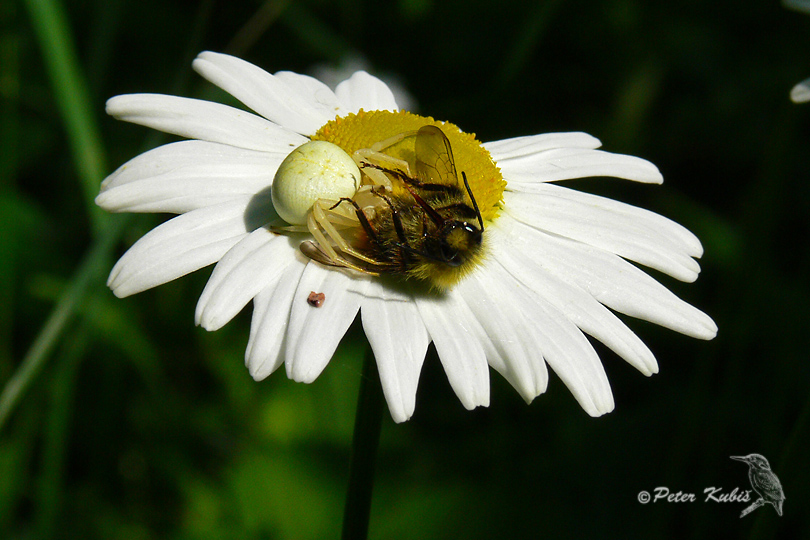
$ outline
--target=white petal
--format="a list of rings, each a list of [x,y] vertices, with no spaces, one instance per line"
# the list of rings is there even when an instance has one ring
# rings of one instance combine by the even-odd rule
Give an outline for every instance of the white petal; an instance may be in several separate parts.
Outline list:
[[[782,0],[785,7],[809,14],[810,14],[810,0]]]
[[[262,227],[251,233],[227,252],[217,264],[198,302],[195,316],[197,324],[210,331],[219,329],[232,319],[251,300],[261,291],[277,280],[291,263],[295,261],[297,249],[288,238],[277,235]]]
[[[649,211],[606,198],[579,192],[551,184],[534,184],[532,193],[504,192],[504,206],[509,214],[520,221],[535,228],[582,242],[617,254],[623,257],[666,273],[683,281],[695,281],[701,268],[692,257],[702,255],[702,247],[697,237],[675,222]]]
[[[380,110],[397,111],[397,105],[393,94],[387,85],[377,78],[364,71],[358,71],[350,78],[338,84],[335,91],[344,111],[356,113],[361,109],[370,110]]]
[[[488,142],[483,145],[489,151],[496,163],[512,159],[530,156],[546,150],[561,148],[577,148],[594,149],[601,146],[601,142],[591,135],[580,132],[570,132],[566,133],[552,133],[518,137],[504,140]]]
[[[577,148],[565,147],[520,154],[514,157],[505,157],[496,152],[491,152],[492,157],[500,168],[504,177],[510,185],[517,182],[527,183],[548,182],[598,176],[615,177],[647,183],[661,183],[663,178],[655,165],[638,157],[611,153],[587,148]]]
[[[608,380],[598,356],[591,345],[579,329],[557,309],[534,291],[513,278],[496,262],[486,267],[486,286],[492,296],[509,310],[482,312],[479,318],[484,325],[484,318],[494,319],[489,323],[515,328],[526,348],[531,374],[537,387],[534,397],[546,389],[548,377],[543,361],[544,359],[566,385],[584,410],[592,416],[599,416],[613,410],[614,404]]]
[[[280,162],[286,157],[286,153],[258,152],[210,142],[191,140],[164,145],[142,154],[121,166],[103,181],[101,192],[96,199],[96,204],[109,211],[116,212],[136,212],[181,213],[251,195],[269,187]]]
[[[466,409],[489,405],[489,375],[485,352],[479,338],[484,335],[484,331],[469,308],[460,297],[458,291],[450,291],[439,297],[415,297],[417,306],[434,344],[451,386]]]
[[[306,139],[299,135],[246,111],[217,103],[180,97],[154,94],[132,94],[113,97],[107,103],[107,113],[116,118],[187,138],[205,140],[257,151],[276,152],[286,146],[291,149],[303,143]]]
[[[597,300],[615,311],[648,321],[690,336],[702,339],[711,339],[716,335],[717,327],[710,317],[679,298],[651,277],[630,263],[615,255],[578,242],[545,234],[523,224],[504,214],[499,217],[498,225],[509,239],[513,247],[541,268],[554,274],[561,279],[579,285]]]
[[[209,81],[223,89],[254,111],[271,121],[297,133],[311,135],[327,122],[336,116],[338,109],[338,101],[335,95],[327,86],[312,78],[297,74],[294,81],[286,74],[272,75],[250,63],[235,57],[211,52],[203,52],[193,61],[193,68]]]
[[[290,316],[286,336],[286,364],[288,377],[296,381],[308,383],[314,381],[325,367],[333,355],[339,342],[353,321],[360,307],[360,297],[348,291],[348,282],[352,280],[339,270],[323,268],[315,263],[309,263],[300,279],[290,312]],[[322,293],[326,296],[321,307],[313,307],[306,301],[311,292]]]
[[[810,78],[808,78],[793,87],[790,94],[791,100],[796,103],[802,103],[810,101]]]
[[[524,318],[514,317],[515,307],[505,301],[502,292],[503,285],[488,268],[496,262],[490,260],[485,263],[459,285],[459,291],[481,325],[489,339],[485,346],[488,363],[505,378],[528,403],[547,389],[548,374],[541,350],[536,347],[532,335],[534,330],[526,326]]]
[[[424,324],[413,302],[408,299],[402,300],[389,289],[376,281],[369,284],[370,291],[363,300],[361,311],[363,327],[375,356],[384,394],[393,418],[395,422],[404,422],[412,416],[415,408],[416,393],[420,374],[430,339]]]
[[[529,329],[529,335],[537,340],[537,346],[548,364],[570,390],[582,408],[591,416],[599,416],[613,410],[614,406],[613,398],[604,368],[594,349],[579,329],[555,307],[529,288],[516,287],[517,282],[499,267],[493,265],[493,273],[502,284],[500,291],[502,300],[513,307],[510,317],[513,321],[522,321]]]
[[[252,377],[256,380],[263,380],[278,368],[284,361],[283,349],[291,308],[301,276],[307,264],[300,255],[295,258],[276,282],[271,283],[258,293],[254,299],[254,307],[248,345],[246,349],[246,364]]]
[[[315,78],[310,76],[289,71],[279,71],[273,75],[285,84],[291,89],[293,93],[306,99],[316,108],[323,117],[325,121],[333,120],[335,116],[344,114],[342,107],[332,89],[325,83]]]
[[[123,297],[140,292],[180,277],[217,261],[233,246],[248,233],[244,215],[250,199],[245,198],[219,205],[190,212],[174,218],[147,233],[124,254],[114,267],[108,280],[108,285],[118,297]]]
[[[528,287],[546,300],[586,333],[599,340],[640,371],[648,376],[658,371],[657,363],[651,351],[619,318],[578,285],[564,280],[528,259],[524,254],[511,246],[508,238],[501,233],[497,223],[487,229],[492,252],[490,256],[501,265],[519,282],[515,287]]]

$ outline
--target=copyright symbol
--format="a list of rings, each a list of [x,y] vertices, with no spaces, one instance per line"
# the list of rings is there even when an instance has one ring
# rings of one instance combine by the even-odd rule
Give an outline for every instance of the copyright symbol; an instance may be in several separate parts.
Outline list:
[[[648,491],[640,491],[638,495],[638,501],[643,504],[646,504],[650,502],[651,497]]]

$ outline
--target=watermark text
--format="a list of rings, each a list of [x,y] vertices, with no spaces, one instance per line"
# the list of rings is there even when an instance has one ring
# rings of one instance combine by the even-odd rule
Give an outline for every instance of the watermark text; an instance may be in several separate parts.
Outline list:
[[[729,491],[724,491],[722,487],[708,487],[703,490],[702,496],[698,497],[696,493],[681,491],[682,490],[674,491],[665,486],[660,486],[653,489],[651,493],[647,491],[640,491],[637,497],[639,502],[643,504],[654,503],[693,503],[699,501],[706,503],[711,502],[720,503],[733,502],[751,502],[751,494],[750,490],[743,490],[737,487]]]

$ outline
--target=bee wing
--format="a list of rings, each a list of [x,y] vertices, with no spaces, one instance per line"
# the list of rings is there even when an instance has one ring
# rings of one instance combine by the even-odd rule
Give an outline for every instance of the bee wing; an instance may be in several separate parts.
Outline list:
[[[415,161],[417,178],[421,184],[447,185],[458,187],[459,185],[457,173],[450,143],[446,136],[441,129],[433,125],[426,125],[418,130],[415,142]]]

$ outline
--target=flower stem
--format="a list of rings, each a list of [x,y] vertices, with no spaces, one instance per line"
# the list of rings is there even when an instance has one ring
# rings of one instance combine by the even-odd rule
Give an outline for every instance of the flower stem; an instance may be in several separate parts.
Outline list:
[[[360,385],[353,439],[353,445],[348,488],[345,507],[342,540],[363,540],[367,537],[372,495],[374,468],[379,441],[384,407],[384,400],[374,355],[369,345],[366,351]]]

